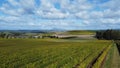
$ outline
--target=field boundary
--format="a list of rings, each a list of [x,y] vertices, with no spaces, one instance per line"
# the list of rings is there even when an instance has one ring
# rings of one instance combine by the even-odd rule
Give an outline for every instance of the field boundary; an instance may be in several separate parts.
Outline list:
[[[98,55],[98,56],[93,59],[88,65],[87,68],[93,68],[93,67],[97,61],[101,56],[110,46],[109,47],[105,47]],[[105,54],[105,56],[100,64],[100,68],[101,68],[104,63],[104,61],[106,58],[107,54]],[[107,53],[108,53],[108,52],[107,51]]]
[[[81,64],[81,63],[87,59],[88,57],[92,55],[92,53],[89,54],[89,55],[84,58],[81,62],[77,64],[73,67],[71,68],[78,68]]]

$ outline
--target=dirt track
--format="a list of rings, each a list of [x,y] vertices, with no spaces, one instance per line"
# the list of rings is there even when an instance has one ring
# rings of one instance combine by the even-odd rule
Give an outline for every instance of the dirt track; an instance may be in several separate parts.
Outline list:
[[[114,47],[114,50],[112,62],[112,67],[117,68],[119,68],[120,66],[120,60],[119,56],[120,58],[119,53],[117,47]]]
[[[86,38],[90,39],[94,38],[95,35],[54,35],[60,38],[69,37],[73,37],[82,38]]]

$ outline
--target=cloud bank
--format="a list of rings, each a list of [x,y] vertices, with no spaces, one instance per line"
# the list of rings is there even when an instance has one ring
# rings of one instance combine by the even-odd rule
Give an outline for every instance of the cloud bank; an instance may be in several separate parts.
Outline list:
[[[0,29],[66,29],[70,30],[79,29],[119,29],[120,23],[120,4],[119,0],[4,0],[0,2]]]

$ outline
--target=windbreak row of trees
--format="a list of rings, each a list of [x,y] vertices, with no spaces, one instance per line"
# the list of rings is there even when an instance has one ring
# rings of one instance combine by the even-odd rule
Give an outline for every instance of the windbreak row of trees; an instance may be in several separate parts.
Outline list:
[[[96,38],[99,39],[114,40],[120,40],[120,30],[108,30],[104,31],[97,31],[96,34]]]
[[[11,36],[19,36],[23,34],[23,33],[11,32],[0,32],[0,38],[7,38]]]
[[[30,33],[26,33],[14,32],[0,32],[0,38],[4,38],[8,39],[15,38],[30,38],[28,39],[32,38],[33,39],[34,38],[35,39],[48,38],[58,38],[58,36],[51,35],[45,34],[36,33],[32,33],[28,34]]]

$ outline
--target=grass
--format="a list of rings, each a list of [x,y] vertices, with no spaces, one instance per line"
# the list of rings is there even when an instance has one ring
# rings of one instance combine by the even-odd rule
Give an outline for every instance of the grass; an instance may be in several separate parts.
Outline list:
[[[104,60],[105,60],[106,56],[109,51],[109,50],[111,47],[111,45],[109,45],[103,52],[100,57],[99,56],[96,62],[93,67],[94,68],[101,68]]]
[[[113,66],[111,66],[112,60],[113,58],[114,46],[111,46],[110,50],[107,55],[105,62],[103,66],[103,68],[113,68]]]
[[[91,61],[107,46],[108,46],[112,43],[110,41],[102,40],[98,41],[98,40],[76,41],[56,39],[0,39],[0,68],[70,68],[75,67],[82,68],[86,68]],[[78,64],[80,65],[77,65]]]
[[[95,33],[95,31],[90,31],[84,30],[86,31],[82,30],[72,30],[74,31],[70,31],[66,32],[66,34],[77,35],[94,35]]]
[[[108,53],[107,57],[106,58],[105,63],[103,67],[104,68],[119,68],[120,66],[120,57],[118,51],[118,50],[115,44],[113,44],[113,45]]]
[[[116,46],[114,46],[114,51],[112,61],[112,67],[117,68],[119,68],[120,66],[120,56],[118,50]]]

